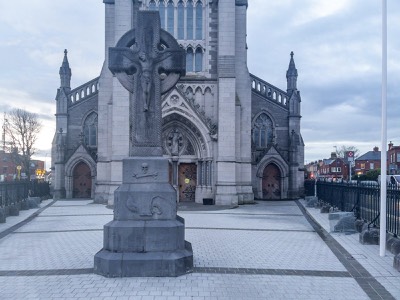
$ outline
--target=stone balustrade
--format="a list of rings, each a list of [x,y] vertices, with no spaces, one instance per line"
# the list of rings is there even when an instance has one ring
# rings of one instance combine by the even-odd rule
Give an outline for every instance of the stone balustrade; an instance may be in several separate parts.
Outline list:
[[[99,77],[96,78],[72,90],[69,95],[71,101],[71,105],[72,105],[81,101],[88,97],[98,93],[99,85]]]
[[[255,76],[255,75],[250,74],[252,85],[252,91],[266,98],[275,102],[280,105],[287,107],[288,105],[288,97],[287,93]]]

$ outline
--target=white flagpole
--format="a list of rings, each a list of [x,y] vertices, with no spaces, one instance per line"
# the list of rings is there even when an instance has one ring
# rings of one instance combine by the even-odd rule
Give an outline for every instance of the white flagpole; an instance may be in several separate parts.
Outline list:
[[[382,100],[381,98],[382,106],[382,129],[381,136],[382,134],[381,157],[381,178],[380,201],[380,256],[382,257],[386,255],[386,209],[387,187],[386,175],[387,169],[387,0],[382,0],[382,91]]]

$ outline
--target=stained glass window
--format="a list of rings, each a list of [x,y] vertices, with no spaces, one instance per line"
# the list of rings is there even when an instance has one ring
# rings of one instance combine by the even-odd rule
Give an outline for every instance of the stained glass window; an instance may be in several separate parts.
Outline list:
[[[203,59],[203,53],[201,48],[197,48],[195,54],[195,72],[200,72],[202,71]]]
[[[193,72],[193,50],[194,49],[190,48],[187,50],[186,59],[186,71],[189,72]]]
[[[177,19],[178,39],[184,39],[184,5],[182,1],[182,0],[178,2],[177,13],[178,14]]]
[[[201,40],[203,37],[202,31],[203,23],[203,8],[201,0],[200,2],[199,0],[196,6],[196,39]]]
[[[171,0],[168,2],[167,9],[167,30],[170,34],[174,35],[174,5],[172,1]]]
[[[83,128],[84,140],[85,145],[89,146],[90,147],[97,147],[97,123],[98,118],[96,113],[93,112],[85,119]]]
[[[188,40],[192,40],[193,38],[193,2],[192,0],[188,0],[187,5],[187,38]]]
[[[260,115],[259,115],[255,121],[253,127],[253,141],[256,146],[257,147],[264,148],[271,144],[273,140],[273,124],[271,119],[264,113]]]
[[[159,8],[160,17],[161,25],[162,28],[165,29],[165,5],[163,1],[160,1]]]

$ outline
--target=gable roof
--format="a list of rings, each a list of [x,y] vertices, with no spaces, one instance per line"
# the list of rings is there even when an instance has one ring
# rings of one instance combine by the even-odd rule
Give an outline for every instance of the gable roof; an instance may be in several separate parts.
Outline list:
[[[365,160],[380,160],[381,156],[381,151],[370,151],[366,153],[357,158],[356,161]]]

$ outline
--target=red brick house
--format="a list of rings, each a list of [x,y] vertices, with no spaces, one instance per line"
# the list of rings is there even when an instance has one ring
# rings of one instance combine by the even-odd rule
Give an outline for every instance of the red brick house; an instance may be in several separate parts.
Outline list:
[[[16,179],[17,173],[17,167],[14,161],[11,153],[5,153],[7,152],[1,150],[0,153],[0,181],[10,181]]]
[[[391,141],[388,145],[387,159],[388,163],[388,173],[393,175],[396,174],[400,174],[400,146],[394,146],[392,142]]]
[[[365,175],[368,171],[378,169],[382,168],[381,167],[381,152],[378,147],[374,147],[373,150],[366,153],[362,155],[355,160],[355,169],[354,167],[355,174],[360,175]],[[400,148],[399,151],[400,153]]]
[[[349,178],[349,167],[344,158],[337,157],[335,152],[331,152],[331,158],[327,159],[323,159],[323,160],[319,162],[319,171],[318,178],[331,181],[335,181],[348,180]]]

